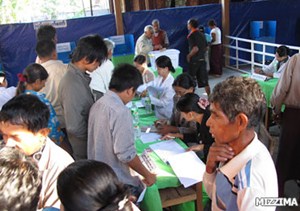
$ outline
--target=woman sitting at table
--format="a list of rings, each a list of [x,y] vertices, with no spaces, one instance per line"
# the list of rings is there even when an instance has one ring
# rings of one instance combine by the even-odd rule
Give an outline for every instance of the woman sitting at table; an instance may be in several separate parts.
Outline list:
[[[197,129],[196,133],[191,134],[169,133],[161,139],[169,139],[170,137],[181,138],[185,142],[197,142],[198,144],[190,147],[188,150],[199,151],[203,151],[204,156],[202,161],[206,162],[207,157],[208,153],[210,147],[214,141],[214,139],[209,131],[209,128],[206,123],[210,116],[209,104],[207,100],[203,98],[199,98],[198,94],[189,93],[180,98],[176,106],[181,113],[182,117],[186,119],[186,121],[195,121]]]
[[[107,211],[115,210],[122,211],[135,211],[140,210],[130,201],[134,199],[130,195],[129,188],[124,185],[118,180],[117,176],[111,167],[106,164],[105,163],[93,160],[81,160],[71,164],[60,173],[57,180],[57,191],[65,211],[81,210],[96,211],[100,210]]]
[[[158,75],[154,80],[139,87],[137,91],[141,93],[141,96],[146,96],[147,91],[151,100],[151,104],[155,105],[155,114],[158,119],[167,119],[171,118],[173,106],[173,97],[175,93],[172,86],[174,79],[170,72],[175,72],[174,68],[169,57],[164,55],[157,58],[155,62],[157,67]]]
[[[143,55],[137,55],[134,59],[134,66],[139,70],[142,75],[144,84],[154,80],[155,77],[153,72],[152,71],[148,69],[146,57]]]
[[[289,59],[289,48],[286,46],[279,46],[276,50],[275,57],[273,61],[266,67],[262,69],[255,69],[255,73],[267,76],[273,78],[279,78],[281,74],[284,70],[286,66],[286,63]]]
[[[187,133],[187,134],[196,132],[196,122],[192,121],[188,122],[183,118],[182,117],[181,112],[176,109],[176,105],[180,98],[184,95],[188,93],[194,93],[196,85],[195,81],[193,79],[189,74],[185,73],[178,75],[177,77],[174,81],[172,85],[175,92],[175,94],[173,98],[173,103],[174,105],[172,115],[170,119],[165,119],[157,120],[155,123],[156,128],[158,129],[158,133],[165,135],[169,133],[180,133],[182,134]]]

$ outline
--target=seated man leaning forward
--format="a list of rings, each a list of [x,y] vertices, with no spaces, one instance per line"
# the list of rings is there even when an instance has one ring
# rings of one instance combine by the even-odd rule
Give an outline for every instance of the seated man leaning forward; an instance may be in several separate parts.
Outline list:
[[[203,182],[206,190],[209,196],[212,200],[212,210],[228,210],[232,211],[239,210],[243,211],[264,210],[275,210],[277,207],[269,207],[261,206],[255,202],[263,197],[277,197],[278,193],[276,172],[273,161],[267,149],[258,139],[254,129],[260,122],[265,106],[265,97],[258,84],[252,78],[235,77],[231,77],[216,85],[212,93],[209,97],[211,104],[211,115],[207,122],[211,133],[215,139],[215,143],[210,148],[208,155],[206,166],[206,171],[204,175]]]
[[[121,182],[128,185],[133,195],[138,196],[142,189],[142,184],[138,178],[131,175],[130,168],[131,168],[144,177],[143,183],[150,186],[156,181],[156,176],[148,171],[142,164],[137,155],[134,143],[134,137],[132,117],[129,109],[124,105],[132,100],[135,95],[137,87],[143,83],[141,74],[134,66],[127,64],[118,66],[114,71],[109,86],[109,90],[92,107],[90,111],[88,129],[88,159],[91,159],[101,161],[111,166],[117,175]]]
[[[8,101],[2,108],[0,115],[0,133],[2,134],[4,142],[7,146],[14,147],[22,152],[26,155],[32,157],[38,164],[39,171],[42,175],[42,188],[39,199],[38,206],[38,210],[47,207],[51,207],[60,208],[60,201],[57,194],[56,185],[57,178],[60,172],[71,163],[74,161],[69,154],[58,146],[48,138],[49,130],[48,126],[49,112],[47,105],[42,102],[36,96],[32,95],[22,94]]]

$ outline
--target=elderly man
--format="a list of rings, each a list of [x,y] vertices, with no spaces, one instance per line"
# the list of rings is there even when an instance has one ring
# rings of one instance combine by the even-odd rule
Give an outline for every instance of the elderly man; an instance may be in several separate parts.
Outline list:
[[[211,115],[207,121],[206,125],[210,127],[210,131],[216,142],[210,147],[206,164],[206,171],[203,178],[203,183],[208,194],[212,201],[212,210],[248,211],[259,210],[275,210],[276,206],[270,207],[264,207],[256,204],[256,200],[262,197],[277,197],[278,195],[276,170],[272,159],[266,147],[260,142],[254,129],[259,123],[265,107],[265,97],[258,84],[254,79],[239,77],[231,77],[220,83],[215,86],[211,95],[209,95]]]
[[[153,33],[154,35],[154,30],[152,26],[150,25],[146,25],[144,29],[144,33],[139,37],[136,43],[135,52],[136,56],[137,55],[141,54],[146,56],[147,58],[147,63],[149,63],[148,53],[153,50],[152,39]]]
[[[152,22],[152,25],[154,29],[154,36],[152,36],[152,41],[154,50],[161,50],[163,48],[167,48],[169,46],[169,42],[166,31],[165,31],[160,28],[160,24],[158,19],[154,19]]]

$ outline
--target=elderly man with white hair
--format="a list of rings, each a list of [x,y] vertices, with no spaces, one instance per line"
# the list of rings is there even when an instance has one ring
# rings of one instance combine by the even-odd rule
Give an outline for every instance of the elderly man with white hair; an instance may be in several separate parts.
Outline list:
[[[114,69],[114,65],[111,60],[111,59],[113,55],[113,51],[115,46],[114,42],[108,39],[104,39],[104,42],[107,48],[108,52],[108,57],[95,71],[90,74],[91,79],[90,86],[94,95],[95,99],[96,100],[97,100],[103,96],[109,88],[109,84]]]
[[[153,33],[154,35],[154,30],[152,26],[150,25],[146,25],[144,29],[144,33],[139,37],[136,43],[135,50],[135,54],[138,55],[142,54],[143,55],[147,57],[147,63],[149,63],[148,53],[151,51],[153,51],[152,39]]]

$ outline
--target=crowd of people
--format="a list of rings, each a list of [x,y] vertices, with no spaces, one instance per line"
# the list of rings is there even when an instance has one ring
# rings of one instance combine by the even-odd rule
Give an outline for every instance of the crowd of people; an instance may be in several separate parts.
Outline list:
[[[146,168],[139,159],[135,145],[132,115],[126,105],[136,96],[149,97],[154,109],[157,120],[153,123],[162,139],[179,138],[188,145],[187,150],[195,151],[206,164],[203,183],[211,201],[212,210],[257,210],[255,197],[278,197],[277,176],[278,172],[279,193],[282,197],[284,182],[289,179],[300,179],[299,171],[293,168],[299,165],[299,153],[292,151],[299,149],[299,131],[293,120],[299,118],[299,104],[300,94],[297,84],[299,80],[299,54],[289,58],[289,50],[285,45],[277,48],[274,61],[265,69],[255,72],[279,79],[271,100],[274,107],[274,115],[278,117],[281,113],[282,105],[286,105],[283,115],[280,145],[289,145],[280,148],[276,168],[267,149],[259,140],[255,131],[263,116],[266,106],[266,100],[257,82],[253,79],[245,77],[230,77],[218,84],[211,90],[208,79],[210,73],[218,76],[222,74],[222,55],[221,32],[213,19],[208,22],[211,32],[209,40],[197,20],[191,19],[187,21],[189,51],[186,57],[189,67],[186,73],[182,73],[175,78],[171,75],[176,71],[170,58],[165,55],[158,57],[155,61],[158,77],[148,68],[150,51],[167,49],[170,45],[166,31],[161,29],[159,20],[155,19],[152,24],[145,26],[143,34],[137,39],[134,60],[129,64],[122,64],[116,67],[110,61],[115,46],[113,42],[98,35],[88,35],[80,38],[71,56],[71,61],[67,65],[58,60],[55,45],[58,40],[54,26],[42,25],[38,31],[36,48],[37,56],[35,63],[29,64],[18,76],[19,81],[11,99],[7,99],[0,112],[0,131],[5,145],[0,151],[0,209],[9,210],[96,210],[139,210],[135,203],[145,186],[151,186],[156,183],[157,176]],[[200,88],[204,87],[208,98],[200,98],[195,92],[196,87]],[[209,46],[211,51],[209,61],[207,55]],[[138,173],[141,177],[134,176],[132,170]],[[208,73],[208,61],[210,69]]]

